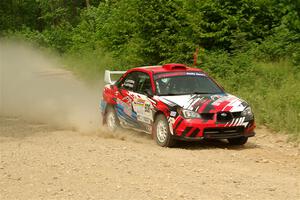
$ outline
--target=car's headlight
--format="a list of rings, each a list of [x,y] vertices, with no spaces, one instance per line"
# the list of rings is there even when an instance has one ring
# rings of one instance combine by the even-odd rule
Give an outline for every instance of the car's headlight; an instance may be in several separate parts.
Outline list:
[[[249,107],[247,107],[242,111],[241,116],[245,117],[249,119],[253,119],[253,115],[254,117],[251,107],[247,106]]]
[[[201,118],[201,115],[199,113],[189,110],[182,109],[181,112],[183,116],[183,117],[188,118]]]

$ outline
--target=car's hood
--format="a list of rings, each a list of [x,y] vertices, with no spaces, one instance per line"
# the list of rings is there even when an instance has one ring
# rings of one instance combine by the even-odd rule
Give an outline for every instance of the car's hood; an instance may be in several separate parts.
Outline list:
[[[170,106],[179,106],[185,109],[196,111],[200,113],[208,113],[224,111],[237,112],[241,112],[249,105],[244,101],[235,96],[225,93],[223,94],[217,94],[211,95],[207,94],[187,95],[165,96],[161,96],[157,97],[159,100]]]

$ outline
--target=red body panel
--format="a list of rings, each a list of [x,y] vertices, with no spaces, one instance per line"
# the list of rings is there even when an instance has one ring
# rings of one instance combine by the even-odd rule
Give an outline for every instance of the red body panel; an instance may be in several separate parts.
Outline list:
[[[198,72],[209,76],[200,69],[195,68],[191,68],[181,64],[168,64],[163,66],[154,66],[135,68],[129,70],[120,78],[119,82],[130,73],[136,71],[145,73],[149,75],[151,82],[151,86],[154,93],[154,97],[148,97],[144,95],[118,88],[116,85],[106,85],[103,91],[103,100],[104,104],[115,106],[116,111],[121,120],[126,124],[131,124],[132,128],[142,129],[151,133],[153,124],[157,113],[163,113],[166,117],[169,123],[170,130],[174,137],[189,139],[212,138],[218,138],[222,139],[236,135],[249,137],[254,135],[255,124],[254,119],[248,119],[239,114],[249,105],[244,101],[229,94],[205,96],[197,95],[191,95],[176,97],[168,97],[156,96],[156,88],[153,76],[169,72],[175,73],[190,72]],[[189,109],[201,114],[202,118],[186,119],[180,113],[179,108]],[[140,115],[141,111],[147,114],[147,120]],[[223,120],[222,115],[229,115],[230,119]],[[102,113],[105,115],[105,106]],[[148,106],[151,111],[148,113]],[[147,112],[144,111],[147,107]],[[214,80],[210,78],[212,80],[218,85]]]

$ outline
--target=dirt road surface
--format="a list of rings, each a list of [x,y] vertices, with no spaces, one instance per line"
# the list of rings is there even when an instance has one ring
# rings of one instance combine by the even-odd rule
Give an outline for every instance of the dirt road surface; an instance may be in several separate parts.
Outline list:
[[[257,137],[253,138],[243,147],[231,147],[225,142],[220,141],[193,143],[182,143],[176,148],[163,148],[156,145],[150,136],[135,132],[121,132],[114,134],[108,133],[101,129],[95,132],[79,132],[68,130],[61,130],[46,124],[38,124],[27,122],[21,119],[8,117],[0,117],[0,200],[13,199],[296,199],[300,199],[300,154],[299,147],[285,142],[286,138],[282,136],[270,134],[265,129],[258,129]]]

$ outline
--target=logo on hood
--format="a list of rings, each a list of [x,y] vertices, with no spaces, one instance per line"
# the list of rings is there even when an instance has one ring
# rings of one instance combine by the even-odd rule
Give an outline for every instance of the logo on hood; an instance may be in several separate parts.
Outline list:
[[[223,117],[227,117],[228,114],[224,112],[222,112],[221,115]]]

